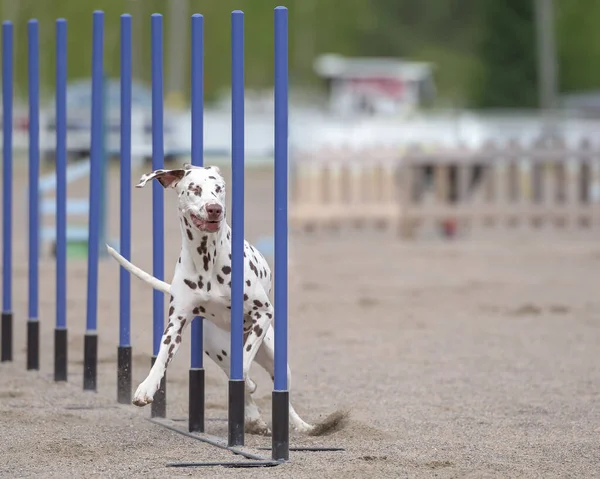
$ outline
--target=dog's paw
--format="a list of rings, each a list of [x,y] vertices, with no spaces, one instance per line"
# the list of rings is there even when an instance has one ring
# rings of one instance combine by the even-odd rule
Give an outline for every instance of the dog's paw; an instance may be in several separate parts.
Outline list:
[[[261,419],[246,421],[245,426],[245,433],[252,434],[264,436],[271,436],[271,431],[265,422]]]
[[[154,394],[158,388],[156,387],[148,387],[147,383],[142,383],[137,389],[132,402],[135,406],[141,407],[145,406],[153,402],[153,398]]]

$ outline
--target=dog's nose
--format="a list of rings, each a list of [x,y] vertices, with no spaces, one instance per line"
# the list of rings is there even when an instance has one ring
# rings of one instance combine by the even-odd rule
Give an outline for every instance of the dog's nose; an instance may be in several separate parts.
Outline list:
[[[216,204],[211,204],[206,206],[206,211],[209,217],[219,217],[222,213],[222,208],[220,205]]]

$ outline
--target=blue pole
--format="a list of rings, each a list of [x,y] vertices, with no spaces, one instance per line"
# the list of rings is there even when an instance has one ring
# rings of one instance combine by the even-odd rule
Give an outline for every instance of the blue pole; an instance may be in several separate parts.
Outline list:
[[[27,359],[27,369],[39,369],[39,234],[39,174],[40,170],[39,157],[40,153],[39,148],[39,37],[38,21],[33,19],[28,22],[28,85],[29,107],[29,231],[29,255],[28,259],[29,269],[28,314]]]
[[[99,248],[101,221],[102,178],[104,166],[103,147],[103,114],[104,105],[103,92],[104,88],[103,67],[104,12],[96,10],[93,14],[92,76],[91,134],[91,159],[89,205],[88,271],[87,306],[87,318],[84,348],[84,390],[96,390],[97,348],[97,320],[98,286]]]
[[[66,283],[67,279],[66,270],[66,197],[67,192],[66,171],[67,167],[66,132],[67,119],[66,102],[67,74],[67,23],[65,19],[57,19],[56,24],[56,106],[56,218],[56,324],[57,329],[66,329]]]
[[[275,106],[274,127],[275,156],[274,161],[274,246],[275,278],[274,299],[275,305],[274,344],[274,388],[272,396],[272,459],[277,460],[289,460],[289,395],[287,378],[288,356],[288,227],[288,12],[286,7],[276,7],[274,11],[274,60],[275,66],[274,85],[274,102]]]
[[[204,106],[203,102],[204,82],[204,47],[203,43],[204,27],[204,21],[203,16],[199,14],[192,15],[192,54],[191,63],[192,67],[191,90],[191,120],[192,124],[191,159],[193,165],[198,166],[203,166],[203,110]],[[203,317],[198,317],[192,322],[191,331],[191,368],[203,368]]]
[[[275,154],[274,177],[275,187],[274,202],[275,206],[274,217],[274,253],[276,286],[274,290],[274,298],[276,310],[275,345],[275,370],[274,389],[278,391],[288,390],[287,377],[288,356],[287,351],[288,327],[288,188],[288,34],[288,24],[287,7],[276,7],[275,12],[275,117],[274,125],[275,131]]]
[[[232,231],[232,274],[231,313],[231,365],[230,378],[234,380],[243,380],[243,327],[244,259],[243,255],[244,251],[244,14],[240,11],[233,11],[231,18],[232,34],[231,38],[232,46],[232,76],[231,80],[232,102]]]
[[[13,177],[12,168],[13,94],[13,24],[7,21],[2,24],[2,58],[3,132],[2,207],[3,211],[2,232],[3,242],[2,265],[2,296],[1,361],[12,361],[12,181]]]
[[[131,16],[127,14],[121,16],[121,69],[120,86],[121,90],[120,101],[120,171],[121,175],[120,182],[120,253],[127,259],[131,261],[131,153],[132,67],[132,23]],[[121,266],[120,271],[120,325],[119,346],[130,346],[130,273]]]
[[[243,302],[244,286],[244,131],[244,12],[237,10],[231,13],[231,51],[232,135],[232,221],[231,246],[232,250],[231,321],[231,352],[229,392],[228,441],[229,446],[244,445],[244,396],[245,384],[243,374],[243,330],[244,308]]]
[[[159,14],[152,14],[151,23],[151,67],[152,89],[152,164],[153,170],[162,169],[164,165],[163,120],[163,17]],[[153,213],[153,275],[157,278],[162,280],[164,276],[164,209],[163,188],[159,182],[155,181],[153,185],[152,207]],[[164,325],[163,317],[164,313],[164,297],[162,292],[153,290],[153,365],[159,351]],[[161,386],[155,395],[151,408],[151,417],[166,417],[166,376],[162,377]]]
[[[67,119],[66,102],[67,76],[67,23],[65,19],[57,19],[56,24],[56,103],[55,107],[56,121],[56,237],[56,318],[55,341],[55,381],[67,381],[67,335],[66,312],[67,277],[66,266],[67,259],[66,226],[66,204],[67,186],[66,175],[67,163],[66,140],[66,123]]]
[[[121,18],[120,65],[120,216],[120,252],[126,259],[131,260],[131,150],[132,80],[132,20],[130,14],[122,14]],[[130,331],[131,314],[130,273],[121,266],[120,270],[119,327],[119,335],[117,381],[117,399],[119,403],[126,404],[131,403],[132,367],[132,353]],[[106,197],[102,200],[106,201]]]
[[[192,136],[191,143],[192,164],[196,166],[203,166],[203,134],[204,54],[203,36],[204,22],[203,16],[195,13],[192,18],[191,32],[192,36],[191,55],[191,105]],[[204,432],[205,416],[205,372],[203,366],[203,317],[197,317],[192,321],[191,330],[191,365],[189,373],[189,403],[188,428],[190,432]]]

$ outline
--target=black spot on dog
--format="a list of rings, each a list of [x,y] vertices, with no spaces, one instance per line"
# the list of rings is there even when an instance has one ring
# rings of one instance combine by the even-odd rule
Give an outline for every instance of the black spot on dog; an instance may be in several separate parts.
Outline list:
[[[217,358],[219,361],[223,361],[223,360],[222,356],[217,354]]]
[[[244,294],[244,301],[247,301],[249,298],[247,294]]]
[[[197,288],[197,284],[194,282],[190,280],[186,279],[184,279],[184,283],[190,288],[192,289],[196,289]]]
[[[227,356],[227,352],[224,350],[222,350],[222,355],[226,357]]]
[[[193,236],[191,231],[190,229],[186,229],[187,235],[189,239],[189,240],[193,240]]]
[[[246,280],[246,284],[247,286],[251,286],[251,282],[248,278],[248,280]]]
[[[217,275],[217,281],[221,284],[225,283],[224,282],[224,279],[219,275]]]
[[[254,300],[253,303],[255,306],[259,307],[263,307],[263,303],[262,302],[258,300]]]
[[[252,261],[250,261],[249,264],[250,269],[254,272],[257,277],[259,276],[259,274],[258,270]]]
[[[227,265],[226,265],[222,267],[222,272],[227,275],[229,275],[231,272],[231,267]]]

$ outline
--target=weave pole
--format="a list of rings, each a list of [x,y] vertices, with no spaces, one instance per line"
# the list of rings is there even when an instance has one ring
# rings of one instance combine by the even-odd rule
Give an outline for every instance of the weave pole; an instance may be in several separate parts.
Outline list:
[[[231,108],[232,182],[232,218],[231,247],[232,251],[231,280],[231,325],[230,342],[231,354],[228,402],[228,443],[229,447],[244,445],[245,391],[245,379],[243,373],[243,331],[244,309],[243,299],[244,289],[244,132],[244,12],[236,10],[231,13],[231,90],[232,104]]]
[[[28,78],[29,122],[28,128],[29,140],[29,180],[28,229],[29,235],[28,264],[29,268],[28,279],[28,312],[27,335],[27,370],[39,370],[39,240],[39,179],[40,163],[39,126],[39,28],[37,20],[33,19],[28,22]]]
[[[56,314],[54,364],[54,381],[67,381],[68,373],[68,340],[66,310],[67,278],[66,210],[67,182],[67,152],[66,148],[67,118],[66,93],[67,89],[67,21],[59,18],[56,22],[56,102],[55,106],[56,142],[56,247],[55,259],[56,263]]]
[[[191,119],[192,123],[191,156],[192,165],[203,166],[203,134],[204,86],[204,17],[199,14],[193,14],[192,19],[191,32],[192,36],[191,53]],[[191,362],[189,374],[189,403],[188,426],[189,432],[204,432],[205,424],[205,371],[203,365],[203,317],[196,317],[191,323]]]
[[[163,18],[161,14],[152,14],[151,21],[151,77],[152,99],[152,165],[153,171],[164,168],[163,115]],[[157,180],[153,185],[152,206],[153,224],[153,276],[160,280],[164,280],[164,205],[163,188]],[[155,362],[160,348],[160,344],[164,326],[164,292],[153,290],[153,355],[151,361],[152,367]],[[151,417],[166,418],[166,380],[167,376],[165,371],[161,380],[160,386],[151,405]]]
[[[274,260],[275,279],[274,292],[275,323],[274,328],[274,389],[272,393],[272,459],[277,460],[289,460],[289,395],[287,374],[288,364],[288,217],[288,10],[284,7],[276,7],[274,11],[274,133]]]
[[[12,185],[13,175],[12,170],[13,98],[13,26],[11,22],[7,21],[2,24],[2,67],[3,131],[2,207],[3,211],[2,232],[3,243],[2,264],[2,304],[1,327],[1,361],[12,361],[13,327],[12,298]]]
[[[89,213],[88,266],[87,315],[86,332],[84,338],[84,369],[83,386],[84,390],[97,390],[97,381],[98,336],[97,329],[98,291],[99,254],[102,213],[101,208],[104,167],[103,134],[104,112],[103,44],[104,40],[104,13],[96,10],[93,14],[92,78],[91,138]]]
[[[121,14],[120,31],[121,35],[120,44],[120,177],[120,252],[126,260],[131,260],[131,130],[132,108],[132,19],[130,14]],[[122,404],[130,404],[132,399],[132,353],[130,329],[131,325],[131,298],[130,273],[124,268],[120,266],[119,329],[119,345],[117,349],[118,362],[117,367],[117,401]]]

